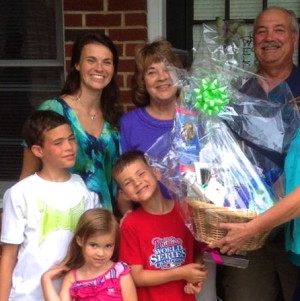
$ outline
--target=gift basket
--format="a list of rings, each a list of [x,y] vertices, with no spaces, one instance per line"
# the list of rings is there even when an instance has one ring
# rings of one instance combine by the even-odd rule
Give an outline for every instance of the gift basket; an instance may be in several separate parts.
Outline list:
[[[258,215],[254,212],[249,212],[242,210],[231,210],[225,207],[220,207],[201,201],[195,200],[191,200],[187,203],[192,209],[193,226],[196,234],[203,243],[209,244],[224,237],[228,233],[224,230],[216,228],[216,226],[219,222],[232,223],[243,223],[248,222],[252,219]],[[255,250],[261,248],[265,241],[269,233],[270,232],[266,232],[252,238],[243,246],[242,251],[248,251]]]
[[[299,125],[299,118],[295,103],[291,101],[293,97],[286,83],[272,83],[256,74],[241,69],[235,56],[239,49],[236,43],[238,32],[242,32],[241,28],[236,27],[236,34],[231,34],[234,39],[227,39],[225,45],[220,43],[220,33],[216,30],[204,25],[202,44],[195,56],[191,71],[177,70],[174,81],[181,88],[182,98],[177,107],[173,130],[158,139],[146,154],[152,164],[161,171],[163,184],[167,187],[171,194],[181,205],[183,218],[197,240],[209,244],[225,236],[227,232],[217,227],[220,222],[230,223],[247,222],[272,206],[281,195],[278,189],[282,182],[282,167],[278,158],[282,158]],[[258,249],[263,245],[268,233],[255,236],[241,248],[246,251]]]
[[[227,125],[217,116],[205,116],[194,111],[180,108],[177,109],[173,133],[169,133],[169,137],[164,137],[164,141],[172,141],[172,145],[168,153],[162,158],[153,153],[154,149],[150,149],[147,153],[152,163],[162,171],[162,181],[169,189],[176,200],[180,203],[184,220],[194,235],[196,239],[208,244],[223,237],[227,232],[217,227],[219,222],[246,222],[253,218],[273,205],[275,198],[275,194],[265,181],[261,170],[250,162],[231,133]],[[264,233],[248,241],[242,250],[253,250],[261,247],[268,233]]]
[[[229,131],[227,126],[221,121],[213,120],[207,120],[206,127],[210,127],[209,131],[206,136],[201,139],[204,146],[201,150],[199,156],[199,161],[194,162],[194,169],[183,172],[182,177],[183,181],[186,185],[187,189],[185,201],[190,208],[190,217],[186,219],[191,225],[196,238],[207,244],[209,244],[225,236],[226,231],[217,227],[218,223],[223,222],[237,223],[238,222],[247,222],[268,208],[273,205],[275,197],[270,187],[268,187],[259,171],[251,164]],[[268,233],[264,233],[251,239],[243,246],[242,250],[254,250],[261,247]]]

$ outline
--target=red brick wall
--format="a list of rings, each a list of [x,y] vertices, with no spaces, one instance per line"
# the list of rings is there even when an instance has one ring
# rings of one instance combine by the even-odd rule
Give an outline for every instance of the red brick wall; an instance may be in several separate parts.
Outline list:
[[[65,51],[66,67],[67,71],[70,60],[72,42],[77,34],[81,30],[100,30],[106,33],[114,41],[118,48],[120,56],[119,73],[119,84],[121,91],[121,100],[126,110],[133,108],[131,101],[131,94],[130,89],[131,77],[133,73],[134,51],[135,47],[147,40],[147,0],[63,0],[65,39]],[[1,224],[1,214],[2,210],[0,210],[0,226]],[[2,248],[0,244],[0,258]]]
[[[137,45],[147,41],[147,0],[63,0],[64,10],[65,42],[65,51],[66,65],[67,71],[70,60],[70,53],[72,42],[76,34],[81,30],[101,30],[106,34],[114,41],[118,48],[120,57],[119,72],[119,84],[121,91],[121,100],[126,110],[132,108],[130,86],[134,63],[134,50]]]

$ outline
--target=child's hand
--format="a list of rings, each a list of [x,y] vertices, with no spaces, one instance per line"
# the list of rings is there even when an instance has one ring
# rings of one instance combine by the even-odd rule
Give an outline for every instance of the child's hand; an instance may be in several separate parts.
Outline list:
[[[42,275],[42,278],[46,279],[50,279],[53,280],[62,277],[64,273],[65,273],[70,270],[69,269],[68,267],[60,265],[58,265],[53,267],[47,271]]]
[[[206,268],[205,270],[205,265],[198,263],[190,263],[192,264],[188,264],[181,267],[180,268],[182,272],[182,278],[188,282],[189,283],[197,283],[202,282],[206,279],[208,272]]]
[[[200,293],[201,289],[202,291],[203,283],[205,282],[199,282],[197,283],[187,283],[184,288],[184,292],[187,294],[195,294]]]

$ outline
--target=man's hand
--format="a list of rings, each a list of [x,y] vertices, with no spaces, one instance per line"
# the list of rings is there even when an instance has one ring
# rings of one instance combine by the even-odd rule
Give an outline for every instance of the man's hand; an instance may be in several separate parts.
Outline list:
[[[225,254],[226,253],[229,255],[238,254],[243,246],[253,235],[251,232],[251,228],[249,227],[249,223],[221,223],[216,226],[221,229],[228,230],[228,232],[226,236],[214,242],[209,245],[210,248],[219,248],[221,253]]]

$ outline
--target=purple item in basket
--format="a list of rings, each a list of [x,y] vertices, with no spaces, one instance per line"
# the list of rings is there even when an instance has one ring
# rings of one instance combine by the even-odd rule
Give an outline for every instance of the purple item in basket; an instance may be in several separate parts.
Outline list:
[[[250,191],[249,193],[249,188],[245,185],[242,184],[238,186],[234,186],[232,191],[233,195],[230,196],[233,198],[234,202],[227,197],[225,198],[224,203],[224,207],[230,207],[234,209],[248,209],[251,198]]]

